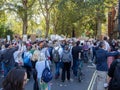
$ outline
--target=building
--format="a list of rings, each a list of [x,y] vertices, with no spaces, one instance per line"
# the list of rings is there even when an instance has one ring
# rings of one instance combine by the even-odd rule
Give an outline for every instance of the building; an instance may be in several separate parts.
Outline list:
[[[118,28],[118,6],[116,7],[112,7],[109,13],[108,14],[108,36],[111,38],[109,39],[114,39],[112,38],[117,39],[119,35]]]

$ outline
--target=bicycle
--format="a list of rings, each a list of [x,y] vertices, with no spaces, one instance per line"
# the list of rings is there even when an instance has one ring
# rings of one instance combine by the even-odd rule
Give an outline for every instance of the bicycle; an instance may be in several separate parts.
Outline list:
[[[82,73],[83,61],[81,60],[79,60],[78,70],[77,74],[78,80],[80,83],[82,81],[82,77],[83,73]]]

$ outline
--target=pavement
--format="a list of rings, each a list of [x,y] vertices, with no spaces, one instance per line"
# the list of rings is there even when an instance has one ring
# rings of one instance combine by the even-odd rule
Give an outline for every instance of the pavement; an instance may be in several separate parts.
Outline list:
[[[88,90],[88,87],[91,81],[93,74],[95,70],[95,68],[88,67],[88,64],[84,64],[83,69],[82,71],[84,75],[83,78],[82,82],[78,82],[77,78],[74,78],[73,74],[72,76],[72,69],[71,72],[71,77],[70,82],[66,80],[65,82],[61,82],[61,77],[58,79],[57,80],[53,78],[54,79],[50,82],[51,88],[51,90],[67,90],[65,89],[70,90],[75,90],[73,89],[78,90]],[[34,82],[32,77],[28,82],[25,87],[25,90],[33,90],[33,84]],[[53,71],[54,73],[54,70]]]
[[[73,89],[78,90],[88,90],[88,87],[91,81],[91,79],[95,70],[95,68],[87,67],[90,65],[88,64],[84,64],[83,67],[82,71],[84,75],[83,74],[83,78],[81,82],[78,82],[77,78],[74,77],[72,73],[72,69],[71,72],[71,77],[70,81],[65,80],[67,81],[63,82],[61,82],[61,77],[58,79],[56,79],[52,78],[54,79],[50,82],[51,88],[51,90],[67,90],[65,89],[70,90],[75,90]],[[32,77],[31,78],[28,82],[25,87],[25,90],[33,90],[33,87],[34,81]],[[4,78],[0,77],[0,86],[1,88],[1,84],[3,80],[3,79]],[[53,72],[54,74],[54,70],[53,68]]]

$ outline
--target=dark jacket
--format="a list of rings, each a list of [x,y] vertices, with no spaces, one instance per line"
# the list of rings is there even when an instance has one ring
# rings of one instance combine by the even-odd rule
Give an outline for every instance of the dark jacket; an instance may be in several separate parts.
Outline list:
[[[119,79],[120,79],[120,76],[119,76],[120,74],[118,73],[120,70],[117,70],[118,72],[117,73],[118,76],[117,77],[115,73],[116,73],[115,71],[116,71],[116,69],[118,68],[118,69],[120,69],[120,59],[115,60],[112,63],[108,72],[108,76],[111,77],[111,79],[109,83],[108,90],[120,90],[120,84],[119,83],[120,83],[120,80]],[[118,66],[119,63],[119,66]],[[118,66],[118,67],[117,66]],[[117,67],[117,68],[116,67]]]
[[[12,66],[15,65],[15,62],[13,54],[17,49],[18,51],[18,47],[13,47],[15,48],[6,49],[3,54],[3,63],[6,65]],[[8,61],[9,62],[6,61],[7,59]]]
[[[117,51],[113,53],[112,51],[112,53],[105,50],[101,48],[99,48],[96,52],[96,69],[99,71],[108,71],[107,58],[109,56],[114,56],[119,54],[119,52],[117,52]]]

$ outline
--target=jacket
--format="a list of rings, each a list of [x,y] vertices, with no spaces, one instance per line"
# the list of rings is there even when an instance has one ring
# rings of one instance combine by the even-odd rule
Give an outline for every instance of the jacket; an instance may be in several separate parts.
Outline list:
[[[113,53],[112,51],[112,53],[105,50],[101,48],[99,48],[96,52],[96,69],[99,71],[108,71],[107,58],[109,56],[114,56],[119,54],[119,52],[117,52],[117,51]]]

